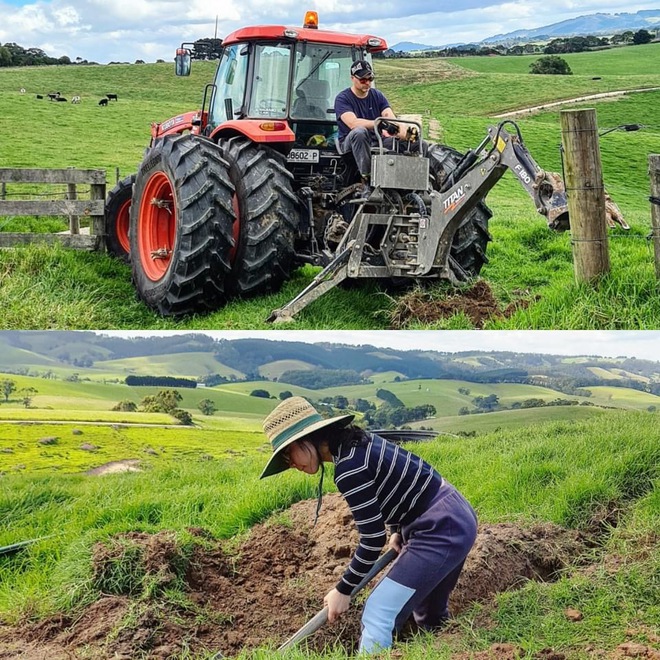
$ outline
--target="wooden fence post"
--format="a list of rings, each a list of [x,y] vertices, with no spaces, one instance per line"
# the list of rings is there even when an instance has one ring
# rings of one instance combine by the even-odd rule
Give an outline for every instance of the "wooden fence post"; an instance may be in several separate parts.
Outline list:
[[[591,282],[609,272],[610,266],[604,191],[596,115],[595,109],[561,111],[560,115],[565,163],[566,188],[572,239],[575,276],[578,282]]]
[[[80,233],[80,225],[79,216],[73,215],[69,215],[69,226],[70,234],[74,235]],[[77,200],[77,189],[75,183],[67,183],[67,200]]]
[[[660,280],[660,155],[656,154],[649,154],[649,172],[651,183],[651,212],[652,232],[651,236],[653,240],[654,250],[656,279]]]

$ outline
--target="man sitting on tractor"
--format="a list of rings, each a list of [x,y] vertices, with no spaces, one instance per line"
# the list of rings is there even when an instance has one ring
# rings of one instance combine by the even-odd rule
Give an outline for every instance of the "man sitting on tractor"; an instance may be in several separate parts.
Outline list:
[[[361,176],[363,186],[360,197],[368,198],[371,193],[370,181],[371,167],[371,148],[379,143],[374,130],[375,120],[380,117],[397,119],[385,95],[371,85],[375,77],[371,64],[365,60],[358,60],[351,65],[351,86],[338,94],[334,104],[338,127],[338,149],[340,153],[352,153]],[[406,150],[418,151],[420,143],[416,131],[412,132],[405,124],[381,122],[380,128],[383,135],[383,147],[388,150],[401,150],[402,141],[406,142]]]

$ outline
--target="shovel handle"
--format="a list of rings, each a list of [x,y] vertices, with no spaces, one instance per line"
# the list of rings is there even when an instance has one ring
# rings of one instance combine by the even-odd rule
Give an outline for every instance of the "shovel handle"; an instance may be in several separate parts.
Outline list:
[[[306,623],[292,636],[283,643],[278,649],[278,651],[287,650],[303,639],[314,633],[326,623],[328,618],[328,608],[325,607]],[[358,593],[386,566],[398,556],[397,550],[389,549],[386,553],[381,556],[374,564],[370,570],[356,587],[354,587],[351,593],[351,599]]]

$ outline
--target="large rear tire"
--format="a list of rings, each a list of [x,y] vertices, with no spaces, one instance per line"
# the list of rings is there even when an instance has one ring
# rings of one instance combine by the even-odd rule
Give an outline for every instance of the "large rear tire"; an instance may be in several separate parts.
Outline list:
[[[224,157],[229,165],[229,175],[235,188],[233,205],[237,220],[234,226],[234,238],[235,246],[230,255],[232,268],[227,285],[232,295],[249,296],[279,289],[284,281],[288,278],[294,261],[294,240],[300,224],[300,212],[297,198],[292,189],[293,175],[287,170],[285,158],[279,153],[263,145],[256,144],[242,137],[234,137],[220,143]]]
[[[230,254],[234,246],[233,229],[235,218],[232,202],[234,190],[227,173],[228,166],[216,144],[197,136],[183,135],[159,140],[147,152],[136,176],[133,202],[131,207],[130,244],[134,283],[141,300],[164,316],[176,316],[215,310],[226,302],[228,296],[226,282],[231,269]]]
[[[456,232],[451,246],[449,264],[455,276],[462,281],[478,275],[484,264],[489,262],[486,255],[487,245],[492,239],[487,227],[493,213],[484,202],[479,202],[463,221]],[[462,156],[457,150],[444,145],[434,144],[429,147],[428,154],[430,161],[430,170],[433,188],[439,190],[442,184],[450,173],[456,168]]]
[[[108,194],[106,199],[104,217],[106,246],[108,253],[125,262],[130,263],[130,239],[129,235],[130,217],[130,210],[133,186],[135,179],[135,173],[119,181]]]

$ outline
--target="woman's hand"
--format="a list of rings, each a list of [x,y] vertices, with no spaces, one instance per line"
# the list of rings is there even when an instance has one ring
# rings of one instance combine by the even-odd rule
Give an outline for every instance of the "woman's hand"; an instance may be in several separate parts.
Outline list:
[[[330,591],[324,598],[324,605],[328,607],[328,622],[333,623],[338,619],[340,615],[347,611],[350,605],[350,596],[342,594],[335,588]]]
[[[401,552],[403,545],[403,541],[402,537],[400,533],[396,532],[396,533],[391,534],[389,541],[389,548],[394,549],[397,553]]]

